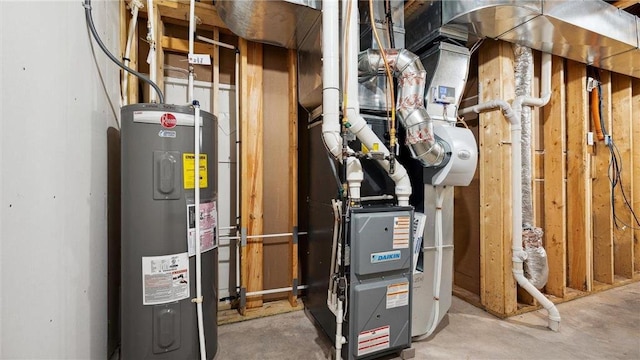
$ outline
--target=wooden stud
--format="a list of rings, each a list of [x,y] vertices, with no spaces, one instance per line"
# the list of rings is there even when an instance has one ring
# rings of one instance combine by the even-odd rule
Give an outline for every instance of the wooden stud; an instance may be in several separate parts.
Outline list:
[[[632,187],[633,200],[632,202],[634,211],[636,212],[636,216],[640,217],[640,79],[633,77],[632,84],[632,151],[633,155],[632,164],[632,176],[633,180]],[[634,273],[640,271],[640,230],[637,229],[637,223],[633,233],[634,255]]]
[[[588,106],[586,84],[586,65],[569,60],[567,60],[567,114],[566,118],[567,126],[567,232],[568,268],[568,286],[577,290],[590,291],[592,282],[591,273],[591,206],[590,156],[587,143],[587,133],[589,129],[589,118],[587,110]]]
[[[481,268],[480,291],[481,302],[489,312],[501,315],[513,313],[517,307],[515,282],[511,273],[511,203],[510,168],[511,146],[504,144],[510,142],[509,124],[500,111],[492,111],[480,114],[479,142],[481,155],[480,160],[480,238]],[[487,40],[481,48],[479,55],[479,82],[480,86],[479,103],[494,99],[512,100],[515,94],[513,64],[513,53],[510,43]]]
[[[263,92],[263,53],[261,44],[250,42],[244,39],[239,39],[239,48],[241,56],[240,70],[241,74],[240,84],[241,120],[241,155],[243,160],[241,164],[241,227],[247,229],[247,235],[261,235],[263,231]],[[246,246],[242,246],[241,257],[241,286],[248,292],[263,290],[263,244],[262,239],[248,239]],[[262,296],[247,297],[246,306],[240,308],[241,313],[245,312],[246,308],[253,308],[262,306]]]
[[[566,206],[565,161],[564,154],[566,150],[565,104],[566,96],[564,82],[565,72],[564,59],[553,55],[552,62],[551,97],[549,103],[543,108],[544,136],[544,205],[545,209],[544,216],[544,240],[549,266],[549,275],[546,287],[547,293],[561,298],[565,296],[566,272],[566,242],[565,238],[566,230]]]
[[[161,37],[161,43],[164,50],[169,51],[187,54],[189,49],[188,44],[189,46],[188,40],[166,36]],[[195,42],[194,45],[194,52],[202,54],[211,53],[215,51],[214,49],[219,47],[210,44]],[[218,28],[215,28],[214,31],[219,30]]]
[[[288,51],[289,101],[289,182],[290,188],[289,223],[291,229],[298,226],[298,110],[297,87],[297,51],[292,49]],[[291,239],[289,241],[289,263],[291,267],[289,283],[293,286],[294,281],[299,280],[298,271],[298,244]],[[292,291],[289,295],[289,301],[292,306],[297,306],[297,293]]]
[[[611,200],[611,187],[609,179],[607,175],[610,158],[609,148],[604,141],[597,141],[596,137],[594,162],[593,166],[595,175],[592,183],[593,189],[592,203],[593,213],[593,256],[594,280],[607,284],[612,284],[614,280],[613,222]],[[612,128],[611,115],[611,73],[607,71],[602,71],[600,76],[602,83],[602,90],[603,106],[602,119],[608,132]]]
[[[630,211],[625,202],[623,191],[629,201],[632,201],[631,186],[632,157],[631,152],[631,129],[632,118],[631,105],[632,95],[631,78],[622,74],[613,73],[611,78],[612,106],[612,138],[619,154],[619,165],[622,170],[620,182],[614,191],[615,201],[614,205],[618,226],[613,228],[614,238],[614,274],[629,278],[633,278],[633,234],[632,227],[633,221]]]

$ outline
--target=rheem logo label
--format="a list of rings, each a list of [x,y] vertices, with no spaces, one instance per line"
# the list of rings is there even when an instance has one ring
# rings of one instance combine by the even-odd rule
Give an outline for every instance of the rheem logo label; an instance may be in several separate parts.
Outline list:
[[[177,123],[176,117],[172,114],[170,113],[166,113],[161,116],[160,121],[161,124],[164,128],[171,129],[175,127]]]

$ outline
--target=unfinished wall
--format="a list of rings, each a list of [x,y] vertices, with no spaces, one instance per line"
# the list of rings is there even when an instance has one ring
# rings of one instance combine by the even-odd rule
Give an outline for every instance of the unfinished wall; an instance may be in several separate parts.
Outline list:
[[[107,128],[115,125],[119,101],[119,71],[96,47],[94,55],[85,22],[84,9],[79,2],[35,2],[1,1],[0,6],[1,46],[0,99],[3,129],[0,133],[0,210],[0,358],[107,358]],[[119,2],[93,1],[93,10],[97,28],[104,42],[117,54],[119,47]]]
[[[542,109],[534,110],[532,119],[533,149],[533,196],[536,225],[543,228],[545,246],[549,263],[549,280],[543,292],[560,302],[639,279],[637,233],[635,221],[625,202],[622,190],[637,214],[638,205],[632,201],[638,197],[638,158],[640,151],[640,141],[635,138],[640,126],[640,99],[637,79],[607,71],[590,70],[586,65],[554,56],[552,60],[552,94],[550,102]],[[510,161],[512,141],[508,123],[497,109],[471,118],[469,124],[478,134],[480,152],[479,175],[469,187],[456,189],[456,223],[466,224],[466,230],[456,230],[456,294],[499,316],[506,316],[535,308],[535,302],[525,294],[518,291],[511,274],[511,244]],[[478,93],[478,103],[499,98],[511,102],[514,98],[513,50],[510,43],[487,40],[478,51],[478,82],[469,81],[466,98]],[[603,141],[588,142],[587,134],[594,131],[593,112],[590,108],[590,94],[587,89],[587,76],[599,77],[603,91],[603,118],[606,130],[613,136],[621,169],[621,182],[613,193],[608,175],[611,153]],[[457,260],[475,257],[481,259],[477,275],[465,270],[470,263]],[[534,94],[538,94],[540,54],[534,53],[535,65]],[[468,202],[479,197],[477,212],[469,211]],[[612,216],[614,208],[617,220]]]

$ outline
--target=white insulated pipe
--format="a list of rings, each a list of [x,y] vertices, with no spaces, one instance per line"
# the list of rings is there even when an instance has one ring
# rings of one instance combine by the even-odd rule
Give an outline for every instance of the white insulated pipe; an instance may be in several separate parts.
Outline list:
[[[139,9],[143,7],[143,4],[138,0],[131,0],[129,4],[131,8],[132,17],[130,21],[126,45],[125,50],[123,57],[123,64],[128,67],[130,62],[130,58],[131,47],[136,31]],[[129,73],[124,69],[124,74],[121,85],[122,93],[122,105],[128,105],[129,101],[128,96],[128,85]]]
[[[150,47],[147,62],[149,65],[149,77],[152,83],[157,83],[157,71],[156,64],[157,60],[156,47],[156,40],[157,42],[155,31],[156,31],[154,23],[155,15],[153,5],[153,0],[147,0],[147,9],[148,19],[147,26],[148,30],[147,39]],[[157,95],[153,88],[149,85],[149,98],[150,102],[157,102]]]
[[[493,100],[463,109],[458,113],[461,115],[499,108],[510,123],[512,147],[511,164],[512,174],[511,178],[512,198],[512,272],[515,279],[520,286],[537,300],[548,311],[548,328],[558,332],[561,318],[556,306],[547,298],[524,276],[523,263],[527,256],[522,247],[522,185],[520,176],[522,168],[521,157],[521,114],[522,106],[531,106],[540,107],[547,104],[551,95],[551,54],[542,52],[541,77],[541,96],[537,98],[525,96],[520,96],[515,99],[512,106],[503,100]]]

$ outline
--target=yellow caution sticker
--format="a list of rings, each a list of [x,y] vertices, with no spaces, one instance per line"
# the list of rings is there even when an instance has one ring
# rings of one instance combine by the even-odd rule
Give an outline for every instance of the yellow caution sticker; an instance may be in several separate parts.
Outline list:
[[[195,189],[195,184],[194,180],[195,176],[195,154],[191,153],[183,153],[183,173],[184,189]],[[200,160],[199,165],[200,171],[199,175],[200,179],[199,183],[201,188],[207,188],[208,186],[207,156],[207,154],[200,154]]]

